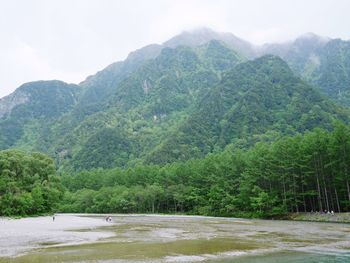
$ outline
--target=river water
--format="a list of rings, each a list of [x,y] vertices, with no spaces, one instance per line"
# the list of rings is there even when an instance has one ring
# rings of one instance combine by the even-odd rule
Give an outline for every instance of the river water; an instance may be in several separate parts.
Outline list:
[[[243,219],[188,216],[127,215],[112,215],[112,222],[105,222],[105,216],[93,215],[57,215],[55,221],[48,217],[14,220],[1,220],[0,225],[0,263],[45,262],[171,262],[195,262],[280,263],[311,263],[315,262],[332,263],[350,263],[350,224],[323,223]]]

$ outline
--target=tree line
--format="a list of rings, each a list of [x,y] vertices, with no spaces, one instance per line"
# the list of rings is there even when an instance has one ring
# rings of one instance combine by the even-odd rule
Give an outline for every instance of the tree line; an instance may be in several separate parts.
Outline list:
[[[233,146],[227,148],[224,152],[217,154],[210,154],[204,159],[172,163],[161,167],[156,165],[146,165],[125,169],[118,168],[112,169],[98,169],[80,172],[73,175],[69,174],[62,175],[62,184],[67,188],[60,208],[62,212],[126,213],[180,213],[222,216],[268,217],[281,216],[292,212],[329,211],[339,212],[350,211],[350,127],[340,123],[336,123],[332,131],[317,129],[302,135],[286,136],[273,142],[260,142],[249,149],[239,149]]]
[[[107,213],[179,213],[221,216],[267,217],[279,217],[295,212],[325,211],[345,212],[350,210],[350,127],[341,123],[336,123],[331,131],[316,129],[302,135],[286,136],[272,142],[260,142],[248,149],[241,149],[232,145],[223,152],[209,155],[203,159],[195,159],[184,162],[175,162],[164,166],[150,165],[141,165],[130,168],[98,169],[70,174],[57,175],[53,160],[44,154],[10,150],[0,152],[0,216],[17,215],[21,216],[54,212]]]

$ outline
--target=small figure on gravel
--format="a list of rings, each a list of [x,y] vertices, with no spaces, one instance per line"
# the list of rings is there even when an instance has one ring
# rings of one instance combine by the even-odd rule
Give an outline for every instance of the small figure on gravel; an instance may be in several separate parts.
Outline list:
[[[52,218],[54,223],[55,220],[55,213]]]

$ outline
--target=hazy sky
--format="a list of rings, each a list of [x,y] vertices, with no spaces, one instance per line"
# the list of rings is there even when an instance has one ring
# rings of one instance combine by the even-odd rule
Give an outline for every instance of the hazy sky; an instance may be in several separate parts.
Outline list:
[[[129,52],[151,43],[161,43],[184,30],[204,26],[213,28],[214,30],[231,32],[240,37],[257,44],[268,42],[288,40],[306,32],[313,32],[317,34],[337,38],[350,39],[350,0],[171,0],[6,0],[0,0],[0,97],[8,94],[25,82],[42,79],[59,79],[68,82],[78,83],[111,63],[125,58]]]

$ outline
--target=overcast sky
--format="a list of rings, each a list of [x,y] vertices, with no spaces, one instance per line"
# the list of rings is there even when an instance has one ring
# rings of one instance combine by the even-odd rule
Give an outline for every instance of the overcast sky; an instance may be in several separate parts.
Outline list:
[[[151,43],[161,43],[184,30],[204,26],[220,31],[231,32],[240,37],[257,44],[286,41],[306,32],[310,32],[334,38],[350,39],[350,0],[171,0],[14,0],[0,0],[0,97],[8,94],[25,82],[42,79],[59,79],[68,82],[77,83],[111,63],[125,58],[129,52]]]

